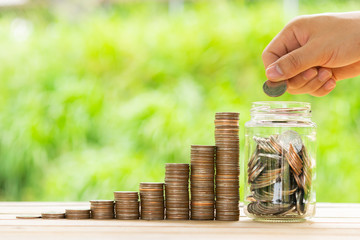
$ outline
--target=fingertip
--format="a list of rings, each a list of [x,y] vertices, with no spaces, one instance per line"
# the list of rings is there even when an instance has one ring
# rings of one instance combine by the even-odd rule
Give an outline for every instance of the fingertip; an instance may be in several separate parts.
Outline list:
[[[302,77],[306,80],[308,81],[312,79],[318,75],[318,70],[315,68],[311,68],[307,70],[302,73]]]
[[[313,92],[309,94],[316,97],[320,97],[328,95],[336,86],[336,81],[332,78],[326,82],[322,87],[314,92]]]
[[[320,92],[317,91],[313,93],[308,93],[312,96],[317,97],[322,97],[328,95],[331,91],[332,90],[328,91],[318,91]]]
[[[324,85],[324,88],[329,91],[333,90],[336,86],[336,82],[335,80],[331,78],[331,79],[327,81]]]
[[[326,68],[320,68],[319,70],[318,77],[320,81],[324,82],[330,79],[332,76],[333,75],[331,70]]]

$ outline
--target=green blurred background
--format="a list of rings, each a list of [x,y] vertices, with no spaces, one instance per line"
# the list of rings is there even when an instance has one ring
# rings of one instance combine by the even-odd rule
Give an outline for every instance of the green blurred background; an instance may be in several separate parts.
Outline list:
[[[265,77],[261,56],[262,50],[293,15],[309,14],[334,11],[353,11],[360,8],[359,0],[299,0],[297,9],[294,1],[175,1],[54,1],[33,1],[14,6],[1,6],[0,14],[0,200],[45,200],[58,201],[87,200],[97,198],[112,198],[113,190],[136,190],[141,181],[163,181],[165,162],[189,162],[189,145],[194,144],[214,144],[214,113],[220,111],[237,111],[241,113],[241,140],[243,144],[243,124],[250,119],[249,110],[253,101],[274,100],[264,95],[262,88]],[[329,96],[317,98],[306,95],[294,96],[286,94],[277,100],[311,101],[313,110],[313,119],[318,125],[317,185],[317,202],[360,202],[360,163],[359,156],[360,120],[360,97],[356,89],[360,89],[359,78],[339,82],[336,88]]]

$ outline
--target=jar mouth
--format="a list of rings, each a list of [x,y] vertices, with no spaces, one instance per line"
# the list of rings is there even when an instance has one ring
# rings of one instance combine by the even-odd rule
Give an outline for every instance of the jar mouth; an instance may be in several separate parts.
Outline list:
[[[294,117],[311,118],[311,104],[306,102],[286,101],[261,101],[257,102],[253,102],[251,110],[251,116],[257,118],[263,116],[271,116],[275,118],[280,117]]]

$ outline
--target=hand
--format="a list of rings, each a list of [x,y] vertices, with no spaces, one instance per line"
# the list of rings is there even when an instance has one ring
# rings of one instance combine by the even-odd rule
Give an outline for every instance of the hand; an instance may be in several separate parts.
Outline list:
[[[303,94],[308,93],[314,96],[324,96],[331,92],[336,86],[336,81],[354,77],[360,75],[360,12],[348,12],[350,13],[323,14],[304,16],[299,17],[290,22],[269,44],[263,52],[262,57],[266,70],[266,74],[268,79],[275,82],[283,80],[288,80],[288,92],[292,94]]]

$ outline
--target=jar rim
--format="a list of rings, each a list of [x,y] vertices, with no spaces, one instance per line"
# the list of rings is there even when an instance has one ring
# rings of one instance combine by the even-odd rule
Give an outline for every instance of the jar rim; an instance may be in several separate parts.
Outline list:
[[[307,102],[293,101],[257,101],[252,103],[253,105],[257,104],[255,105],[262,105],[260,104],[267,105],[272,104],[276,105],[275,104],[294,105],[302,105],[311,107],[311,103]]]
[[[284,118],[288,117],[295,118],[299,117],[304,118],[311,118],[311,103],[306,102],[288,101],[259,101],[257,102],[253,102],[251,110],[251,114],[253,117],[260,118],[264,117],[268,118],[270,116],[273,118]]]

